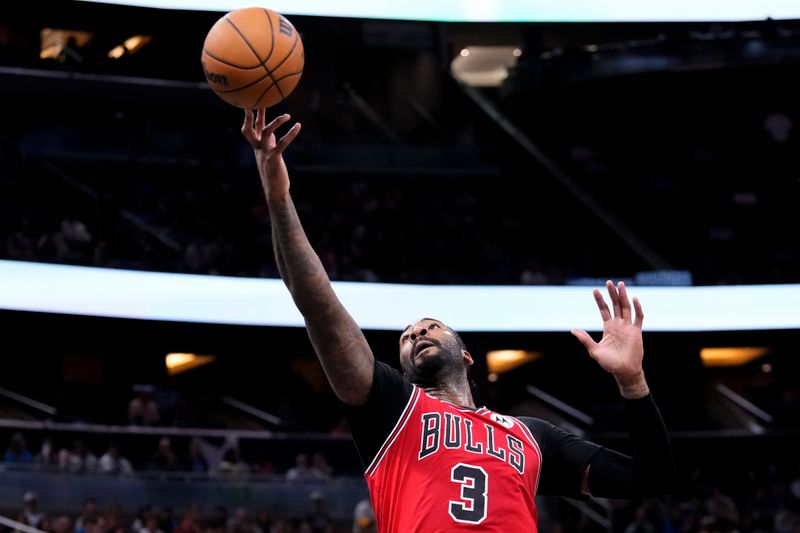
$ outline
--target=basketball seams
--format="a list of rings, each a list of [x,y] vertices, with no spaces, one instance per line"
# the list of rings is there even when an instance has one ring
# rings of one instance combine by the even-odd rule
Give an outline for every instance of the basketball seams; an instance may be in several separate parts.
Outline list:
[[[265,66],[273,54],[275,46],[275,38],[273,30],[274,29],[271,17],[266,9],[263,9],[266,15],[270,26],[270,35],[271,39],[270,46],[270,50],[267,56],[263,61],[254,48],[244,35],[235,24],[235,23],[226,16],[224,19],[236,31],[256,57],[258,63],[253,66],[244,66],[233,63],[215,55],[204,48],[203,53],[216,60],[226,65],[243,70],[253,70],[263,68],[268,71]]]
[[[265,79],[271,76],[266,73],[261,76],[250,82],[246,83],[246,84],[236,88],[230,89],[217,90],[218,93],[222,93],[227,94],[233,93],[249,88],[261,82]]]
[[[295,29],[295,38],[291,48],[285,56],[280,62],[272,71],[277,71],[293,54],[297,46],[299,39],[299,34]],[[278,90],[282,98],[286,98],[281,89],[278,85]],[[273,81],[277,84],[277,82],[273,77]]]
[[[300,71],[292,72],[284,75],[279,78],[275,79],[275,78],[266,74],[255,80],[250,82],[243,86],[232,89],[223,90],[221,89],[217,89],[216,92],[226,94],[234,93],[251,87],[262,81],[268,77],[272,79],[273,83],[267,88],[269,88],[279,83],[285,79],[297,75],[301,75],[303,71],[301,69]]]
[[[265,10],[270,26],[270,33],[272,41],[272,47],[270,51],[269,57],[271,57],[275,47],[275,38],[274,27],[273,23],[272,18],[269,13]],[[273,82],[273,86],[276,86],[279,93],[281,97],[281,99],[285,98],[282,92],[278,83],[275,79],[272,74],[272,70],[275,70],[280,67],[280,63],[276,69],[267,69],[270,77]],[[262,93],[256,102],[256,105],[266,95],[266,91]]]
[[[268,70],[265,66],[271,57],[274,51],[275,45],[274,27],[271,18],[268,14],[266,9],[264,9],[268,19],[270,27],[271,43],[270,51],[266,58],[262,61],[261,58],[244,35],[234,23],[227,17],[223,19],[230,24],[242,38],[249,48],[253,53],[258,61],[257,65],[251,66],[244,66],[236,64],[221,58],[204,48],[203,53],[216,60],[226,65],[243,70],[253,70],[261,68]]]
[[[275,83],[274,83],[265,88],[255,101],[251,108],[254,108],[258,106],[258,105],[265,96],[274,88],[278,88],[277,84]]]
[[[268,59],[269,58],[262,60],[253,46],[242,32],[233,21],[226,17],[225,19],[235,30],[237,32],[254,55],[261,64],[268,76],[273,82],[272,86],[277,86],[278,91],[282,99],[285,97],[273,76],[271,70],[265,64]],[[273,46],[269,54],[271,55],[274,48],[274,32],[272,31],[273,27],[271,17],[267,16],[270,24]],[[290,55],[296,45],[296,42],[287,56],[276,68],[277,69]],[[269,90],[269,86],[256,101],[257,104],[268,90]],[[298,35],[295,29],[296,39]]]
[[[277,88],[283,99],[283,93],[280,87],[280,82],[286,79],[294,76],[298,76],[302,74],[302,70],[297,72],[289,73],[274,81],[276,82],[265,89],[256,101],[257,105],[260,101],[266,94],[273,87]]]
[[[255,70],[263,67],[264,65],[260,63],[254,66],[242,66],[228,61],[219,57],[204,49],[203,52],[204,53],[213,59],[228,66],[230,66],[242,70]]]
[[[274,27],[270,13],[267,9],[263,9],[264,13],[266,14],[267,18],[270,28],[270,36],[271,42],[270,51],[266,58],[262,64],[265,65],[267,61],[271,58],[275,48],[275,40]]]
[[[259,65],[267,70],[265,65],[261,58],[255,49],[244,34],[233,21],[226,16],[224,20],[230,24],[239,35],[247,46],[251,51],[256,58],[259,63]]]
[[[215,34],[218,39],[239,40],[239,47],[208,51],[215,48],[211,32],[206,40],[208,47],[204,46],[201,54],[208,59],[203,61],[204,69],[214,69],[213,64],[218,63],[217,69],[230,73],[238,86],[225,88],[212,86],[215,91],[228,102],[241,108],[252,101],[254,90],[262,89],[253,106],[265,105],[270,106],[283,99],[293,90],[303,71],[304,58],[302,52],[302,41],[299,34],[292,24],[279,14],[265,8],[253,8],[229,13],[233,15],[242,11],[249,11],[245,19],[232,16],[224,16],[219,22],[228,30]],[[258,64],[244,66],[236,63],[244,61],[251,53]],[[262,26],[263,20],[259,21],[258,11],[262,11],[267,18],[268,27]],[[264,41],[260,41],[260,33],[269,29],[269,37]],[[286,42],[285,34],[295,32],[291,42]],[[292,72],[280,74],[284,66],[292,68]],[[266,51],[265,57],[261,55],[261,45],[269,47]],[[274,35],[280,23],[280,35]],[[271,62],[276,62],[273,68],[267,64]],[[284,29],[284,22],[288,27],[289,32]],[[285,90],[281,85],[287,80]],[[277,53],[283,53],[284,57],[279,57]],[[225,59],[232,53],[231,60]],[[234,71],[242,71],[235,76]],[[257,72],[259,68],[263,69],[262,73]],[[249,51],[242,47],[242,42]],[[273,87],[277,92],[272,94]],[[273,21],[273,15],[278,18]],[[276,53],[278,47],[282,48]]]

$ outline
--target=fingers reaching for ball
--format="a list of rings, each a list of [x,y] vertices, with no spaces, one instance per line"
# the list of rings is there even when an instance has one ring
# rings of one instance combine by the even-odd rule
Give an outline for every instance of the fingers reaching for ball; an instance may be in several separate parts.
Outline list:
[[[255,150],[264,150],[268,157],[282,154],[283,152],[299,134],[301,127],[299,122],[294,124],[286,134],[277,141],[275,139],[275,132],[279,127],[287,122],[291,119],[290,115],[284,114],[277,117],[265,125],[266,119],[266,109],[256,109],[254,114],[253,110],[245,110],[245,117],[241,132]]]
[[[265,109],[260,109],[256,111],[257,116],[256,127],[260,129],[260,138],[262,139],[272,136],[279,127],[289,121],[291,117],[289,114],[284,114],[277,117],[264,127],[266,111]]]
[[[290,129],[277,143],[275,150],[278,153],[282,153],[291,143],[295,139],[299,133],[301,128],[301,124],[297,121]]]

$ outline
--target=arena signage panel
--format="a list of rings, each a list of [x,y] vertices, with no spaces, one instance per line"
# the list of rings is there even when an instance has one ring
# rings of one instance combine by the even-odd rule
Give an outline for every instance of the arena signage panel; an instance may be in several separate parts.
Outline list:
[[[0,309],[23,311],[185,322],[291,327],[304,327],[304,321],[281,280],[145,272],[0,260]],[[558,286],[436,286],[374,283],[333,282],[334,290],[362,328],[370,330],[400,330],[413,320],[423,316],[437,316],[459,331],[510,332],[567,332],[574,327],[596,332],[598,323],[590,287]],[[646,326],[647,331],[712,331],[800,329],[800,285],[709,286],[705,287],[629,287],[629,293],[640,298],[647,311]]]
[[[644,2],[633,0],[560,0],[556,2],[521,0],[409,0],[402,2],[377,2],[373,0],[339,0],[335,2],[315,0],[271,0],[264,6],[286,15],[296,15],[459,22],[646,22],[733,21],[800,18],[800,3],[795,0],[734,1],[716,0],[660,0]],[[109,3],[171,9],[226,12],[255,5],[252,0],[196,0],[190,3],[183,0],[100,0]]]

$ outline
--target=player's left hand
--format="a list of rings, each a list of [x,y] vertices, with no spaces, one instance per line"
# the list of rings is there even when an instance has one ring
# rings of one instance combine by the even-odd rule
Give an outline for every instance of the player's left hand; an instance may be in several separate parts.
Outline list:
[[[606,284],[613,309],[613,316],[599,289],[594,289],[593,294],[603,321],[603,336],[599,343],[594,341],[588,333],[579,329],[573,329],[572,334],[585,346],[589,353],[603,368],[614,376],[624,396],[629,397],[645,396],[648,391],[644,376],[642,364],[643,354],[642,325],[644,316],[639,299],[633,298],[632,308],[624,283],[620,281],[616,288],[610,279]]]

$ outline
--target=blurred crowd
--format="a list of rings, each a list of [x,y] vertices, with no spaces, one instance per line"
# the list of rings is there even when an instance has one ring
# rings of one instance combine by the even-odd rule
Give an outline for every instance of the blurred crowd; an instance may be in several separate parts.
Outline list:
[[[210,508],[194,505],[187,509],[178,511],[168,506],[145,505],[134,514],[119,503],[111,502],[102,507],[94,496],[85,499],[82,509],[73,513],[49,513],[40,507],[37,495],[31,491],[24,494],[23,508],[14,518],[19,522],[48,533],[330,533],[350,531],[367,533],[376,531],[371,508],[365,510],[363,505],[353,510],[353,521],[344,523],[335,521],[326,509],[326,503],[320,492],[314,491],[309,494],[308,512],[298,516],[277,516],[263,509],[257,510],[239,507],[232,510],[220,505]]]
[[[623,246],[587,210],[571,207],[570,200],[538,183],[513,175],[483,177],[424,175],[368,178],[332,168],[329,176],[313,175],[301,164],[295,169],[289,152],[294,198],[304,225],[332,280],[452,284],[566,284],[586,277],[630,277],[653,268]],[[272,253],[268,214],[246,147],[237,147],[222,162],[166,163],[54,160],[43,168],[7,152],[0,177],[5,206],[0,217],[0,258],[68,264],[234,276],[278,277]],[[765,114],[759,128],[744,134],[754,138],[746,155],[734,156],[735,147],[699,141],[674,147],[669,163],[655,165],[623,155],[637,146],[638,134],[617,132],[553,148],[564,152],[565,166],[606,206],[616,211],[616,196],[631,206],[616,215],[677,270],[688,272],[697,284],[797,282],[798,251],[786,245],[791,203],[797,199],[800,171],[794,121],[789,113]],[[568,209],[569,224],[557,223]],[[299,155],[313,147],[298,145]],[[753,179],[761,172],[771,179]]]
[[[606,501],[600,513],[609,521],[610,527],[603,526],[597,519],[558,499],[546,498],[540,501],[540,531],[547,533],[612,531],[622,533],[730,533],[739,532],[762,533],[797,533],[800,529],[800,470],[796,465],[744,466],[736,473],[717,471],[708,466],[698,467],[682,476],[673,495],[664,499],[634,502]],[[183,510],[156,504],[144,506],[134,515],[131,509],[123,509],[119,503],[106,502],[104,511],[96,498],[88,496],[81,511],[73,513],[51,513],[40,507],[36,494],[28,491],[24,496],[23,507],[13,519],[51,533],[248,533],[374,531],[374,518],[368,500],[360,502],[353,510],[352,523],[336,523],[325,508],[329,503],[319,491],[313,490],[307,494],[309,505],[308,514],[301,516],[276,516],[265,510],[241,508],[230,511],[222,505],[211,509],[194,506]],[[286,473],[285,480],[296,482],[332,479],[330,470],[298,456],[297,464]],[[6,464],[24,455],[15,440],[5,455]]]
[[[52,437],[44,437],[39,451],[32,452],[23,433],[17,432],[12,435],[7,449],[3,457],[3,463],[7,469],[41,469],[73,474],[131,475],[138,473],[158,475],[173,474],[192,479],[216,478],[221,479],[247,479],[252,476],[261,479],[285,480],[292,482],[323,482],[332,479],[333,469],[322,453],[297,453],[292,464],[244,456],[236,439],[228,438],[220,446],[201,438],[190,438],[186,450],[176,450],[171,439],[165,436],[159,439],[155,450],[148,454],[141,442],[126,445],[136,454],[132,460],[126,457],[120,444],[112,440],[101,452],[89,446],[85,440],[77,438],[69,445],[62,447],[55,446]]]
[[[61,162],[71,179],[79,181],[95,200],[88,200],[81,191],[68,188],[63,195],[45,197],[27,187],[26,178],[6,178],[8,208],[0,217],[0,258],[65,264],[231,276],[277,277],[267,211],[253,167],[242,170],[188,166],[120,164],[93,169],[92,165]],[[302,221],[332,280],[457,284],[560,284],[572,277],[593,273],[556,255],[546,268],[535,250],[552,248],[557,236],[544,234],[536,217],[522,215],[528,207],[523,194],[506,197],[502,190],[488,188],[487,178],[468,180],[437,176],[418,176],[374,181],[364,178],[312,177],[296,171],[293,192]],[[44,173],[45,187],[62,189],[58,175]]]

